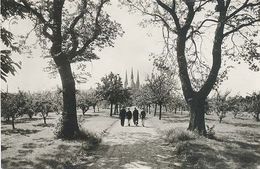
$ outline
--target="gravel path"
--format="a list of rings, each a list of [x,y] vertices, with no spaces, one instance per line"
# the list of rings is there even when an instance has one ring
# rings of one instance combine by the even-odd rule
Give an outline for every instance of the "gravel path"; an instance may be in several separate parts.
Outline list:
[[[146,169],[157,168],[170,168],[177,167],[172,165],[170,161],[174,158],[171,154],[168,145],[167,147],[162,144],[164,144],[161,138],[157,128],[153,125],[154,119],[152,118],[148,118],[145,123],[145,127],[137,126],[126,126],[122,127],[119,120],[113,124],[104,137],[102,143],[98,149],[91,154],[93,158],[93,162],[88,164],[87,167],[90,168],[96,169],[101,168],[113,168],[111,169],[125,168],[129,169],[136,168]],[[87,166],[82,165],[79,169]]]

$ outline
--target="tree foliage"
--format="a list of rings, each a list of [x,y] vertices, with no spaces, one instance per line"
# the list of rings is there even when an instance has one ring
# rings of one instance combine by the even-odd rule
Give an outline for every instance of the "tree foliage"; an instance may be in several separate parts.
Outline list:
[[[5,49],[2,48],[0,52],[1,54],[1,79],[5,81],[6,83],[6,78],[10,72],[14,76],[17,68],[21,68],[21,64],[14,61],[11,57],[12,52],[20,52],[18,44],[14,42],[13,43],[14,39],[13,33],[9,31],[5,28],[1,26],[1,43],[3,43],[5,47]],[[1,14],[2,16],[1,21],[2,23],[19,16],[20,18],[24,19],[25,17],[26,9],[14,0],[2,0],[1,3]]]
[[[245,0],[241,1],[221,0],[211,1],[213,0],[205,0],[168,1],[157,0],[153,2],[147,1],[131,0],[133,1],[121,1],[128,5],[132,10],[140,12],[151,17],[145,20],[143,25],[150,23],[161,26],[165,47],[163,50],[164,56],[169,58],[177,64],[184,97],[187,103],[190,107],[191,115],[188,129],[197,131],[201,134],[206,135],[205,120],[204,115],[205,113],[203,108],[206,103],[207,97],[213,88],[219,78],[220,72],[220,68],[224,66],[226,58],[236,61],[246,60],[252,70],[259,71],[259,38],[259,30],[256,28],[259,27],[260,19],[259,10],[260,2],[256,0]],[[209,47],[211,45],[211,53],[206,53],[207,56],[211,56],[211,63],[204,58],[206,48],[202,51],[202,45]],[[210,36],[211,40],[205,40]]]
[[[23,110],[26,103],[26,96],[24,92],[20,91],[16,94],[6,93],[2,93],[1,96],[1,113],[2,117],[6,118],[7,119],[11,118],[12,120],[12,126],[14,130],[15,128],[15,119],[20,116],[22,116],[24,111]]]
[[[248,96],[244,99],[246,99],[247,106],[246,110],[250,113],[252,113],[254,118],[257,120],[255,121],[260,121],[260,116],[259,118],[260,114],[260,93],[255,92],[253,93],[249,96]]]
[[[123,32],[119,24],[111,19],[109,15],[103,10],[104,6],[109,4],[109,0],[98,0],[100,1],[84,0],[69,1],[61,0],[39,0],[35,1],[21,0],[15,2],[17,2],[29,12],[28,16],[35,24],[35,31],[41,42],[42,48],[50,51],[48,56],[53,59],[51,63],[56,69],[60,76],[62,84],[63,102],[63,111],[62,115],[60,131],[57,132],[59,137],[70,139],[75,138],[80,133],[76,113],[75,77],[71,67],[71,63],[79,63],[82,68],[86,67],[83,62],[98,58],[94,51],[108,46],[112,46],[115,39],[123,33]]]
[[[159,119],[161,119],[161,113],[162,105],[167,103],[167,102],[170,98],[176,88],[176,84],[175,84],[173,79],[168,77],[166,73],[161,72],[158,74],[152,74],[150,78],[149,76],[146,81],[147,81],[147,87],[148,87],[150,91],[150,95],[152,102],[159,105],[160,106]]]
[[[97,91],[98,93],[103,99],[108,101],[111,105],[111,110],[110,114],[112,117],[112,108],[113,104],[123,104],[127,103],[130,98],[130,94],[131,96],[129,89],[124,89],[123,86],[122,80],[119,74],[115,74],[111,72],[109,75],[107,75],[101,79],[101,83],[98,83]]]

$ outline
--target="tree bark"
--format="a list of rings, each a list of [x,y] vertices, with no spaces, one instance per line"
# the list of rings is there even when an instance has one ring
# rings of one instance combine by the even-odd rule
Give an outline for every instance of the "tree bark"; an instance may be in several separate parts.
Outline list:
[[[75,82],[72,73],[70,63],[64,59],[63,58],[62,63],[58,62],[58,68],[62,84],[63,94],[63,107],[62,118],[61,137],[64,138],[71,139],[75,137],[79,132],[79,129],[77,119],[76,105],[75,88]]]
[[[193,97],[191,101],[190,102],[190,120],[188,130],[195,131],[196,131],[200,134],[205,136],[206,135],[205,118],[205,108],[204,110],[205,99],[198,97]]]

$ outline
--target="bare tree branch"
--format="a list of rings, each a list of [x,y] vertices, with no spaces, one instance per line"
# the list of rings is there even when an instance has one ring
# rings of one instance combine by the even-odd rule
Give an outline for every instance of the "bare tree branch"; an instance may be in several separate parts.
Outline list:
[[[159,5],[168,12],[170,13],[174,20],[175,26],[176,24],[177,31],[180,31],[181,27],[180,25],[179,18],[177,16],[175,9],[175,0],[173,0],[173,8],[171,8],[160,0],[156,0]]]
[[[53,41],[53,35],[49,34],[47,31],[48,28],[52,29],[52,25],[45,19],[41,13],[40,13],[35,9],[25,0],[21,0],[21,3],[22,1],[24,7],[29,11],[35,15],[40,22],[44,24],[43,30],[43,34],[52,41]]]
[[[91,38],[87,39],[84,44],[80,49],[76,51],[74,56],[72,57],[78,56],[76,55],[81,55],[90,44],[97,38],[100,33],[99,17],[100,17],[103,5],[108,2],[110,1],[108,0],[101,0],[100,4],[97,8],[97,12],[95,20],[95,27],[94,32]]]
[[[252,26],[254,23],[259,22],[260,22],[260,19],[255,19],[257,20],[254,20],[250,22],[243,24],[240,25],[236,27],[230,31],[227,32],[222,35],[225,37],[234,32],[238,31],[243,28],[248,26]]]

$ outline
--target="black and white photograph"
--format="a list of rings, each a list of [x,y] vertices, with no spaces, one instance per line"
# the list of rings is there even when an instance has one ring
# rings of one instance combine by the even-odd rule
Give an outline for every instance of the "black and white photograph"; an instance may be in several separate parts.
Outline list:
[[[260,0],[255,0],[0,0],[1,4],[1,146],[1,169],[260,169]]]

